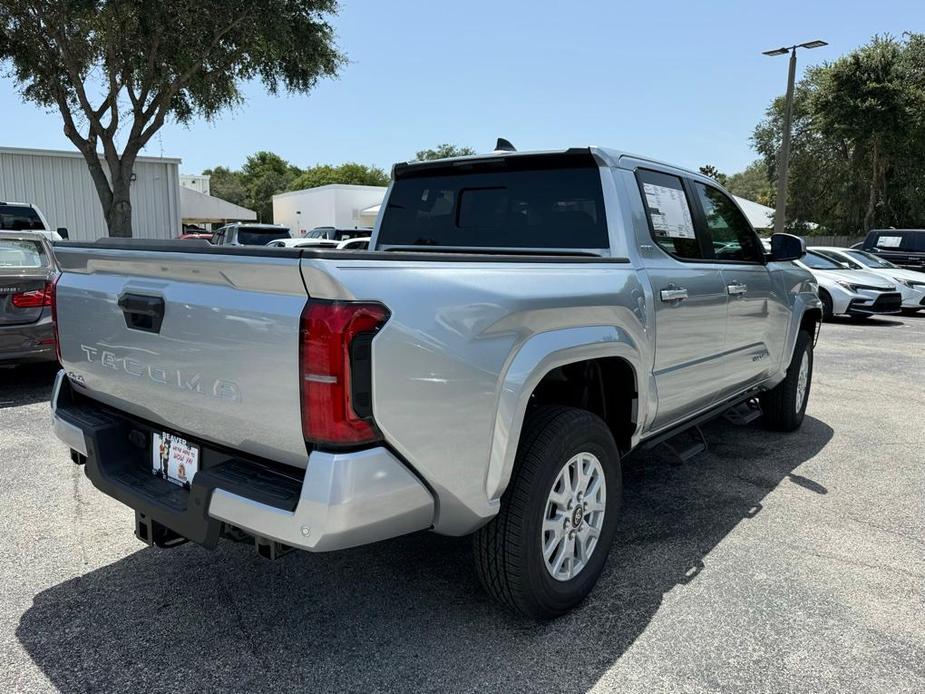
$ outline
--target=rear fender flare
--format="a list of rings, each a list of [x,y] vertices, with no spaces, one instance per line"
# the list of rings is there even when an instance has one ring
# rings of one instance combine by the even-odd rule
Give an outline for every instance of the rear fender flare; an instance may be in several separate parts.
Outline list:
[[[638,396],[636,424],[645,421],[646,407],[646,389],[639,381],[641,358],[638,347],[630,335],[623,328],[612,326],[588,326],[540,333],[527,340],[511,359],[503,375],[498,405],[492,434],[490,455],[485,484],[486,492],[490,503],[497,504],[510,480],[524,418],[530,397],[541,380],[553,369],[572,363],[607,357],[618,357],[628,362],[636,375]],[[635,445],[638,434],[634,434],[633,441]]]

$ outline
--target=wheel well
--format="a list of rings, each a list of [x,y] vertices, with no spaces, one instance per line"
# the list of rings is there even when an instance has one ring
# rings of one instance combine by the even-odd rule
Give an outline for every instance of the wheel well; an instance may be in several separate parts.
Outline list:
[[[801,318],[800,329],[806,331],[815,341],[817,325],[822,322],[822,310],[817,308],[812,308],[805,311]]]
[[[546,374],[531,394],[530,406],[556,404],[588,410],[599,416],[607,423],[621,452],[626,453],[631,448],[631,438],[636,429],[638,392],[635,373],[631,365],[622,358],[609,357],[576,362],[557,367]]]

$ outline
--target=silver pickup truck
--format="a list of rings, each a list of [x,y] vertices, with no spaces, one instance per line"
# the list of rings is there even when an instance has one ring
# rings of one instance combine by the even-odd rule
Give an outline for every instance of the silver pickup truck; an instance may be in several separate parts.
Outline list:
[[[163,548],[190,540],[211,548],[223,537],[249,540],[267,558],[293,548],[319,552],[347,548],[421,530],[456,536],[474,534],[477,573],[489,593],[509,607],[536,618],[562,614],[588,595],[602,571],[615,532],[621,503],[621,459],[639,446],[654,444],[747,401],[760,401],[766,426],[786,432],[799,428],[806,408],[821,308],[812,276],[791,262],[804,253],[802,240],[775,234],[768,255],[737,205],[715,182],[696,173],[607,149],[578,148],[552,152],[510,153],[397,165],[368,251],[212,247],[203,242],[119,241],[58,244],[61,275],[54,292],[62,367],[53,392],[54,429],[97,488],[135,509],[137,538]]]

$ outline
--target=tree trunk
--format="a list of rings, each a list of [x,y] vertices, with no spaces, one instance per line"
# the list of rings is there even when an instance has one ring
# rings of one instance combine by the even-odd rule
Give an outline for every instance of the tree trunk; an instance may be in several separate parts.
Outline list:
[[[872,166],[867,209],[864,218],[864,226],[862,230],[865,233],[872,228],[875,216],[878,193],[880,181],[879,142],[875,139],[873,143],[872,154]]]
[[[109,237],[123,237],[130,238],[132,234],[132,208],[130,198],[130,173],[123,177],[120,173],[113,183],[112,190],[112,203],[106,213]]]

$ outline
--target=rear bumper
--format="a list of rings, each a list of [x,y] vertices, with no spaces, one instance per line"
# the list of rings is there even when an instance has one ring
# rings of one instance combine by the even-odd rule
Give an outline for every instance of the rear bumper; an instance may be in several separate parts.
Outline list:
[[[50,317],[44,317],[37,322],[28,325],[6,326],[0,327],[0,363],[17,363],[51,361],[56,360],[56,355],[53,328]]]
[[[426,487],[386,448],[375,448],[348,453],[311,452],[306,471],[265,461],[256,460],[189,438],[200,446],[200,469],[188,491],[150,474],[150,432],[154,430],[149,424],[95,405],[92,401],[74,396],[62,370],[55,381],[52,402],[55,435],[84,458],[86,475],[98,489],[180,535],[208,547],[215,547],[225,524],[261,538],[312,551],[329,551],[365,544],[432,527],[435,501]]]

